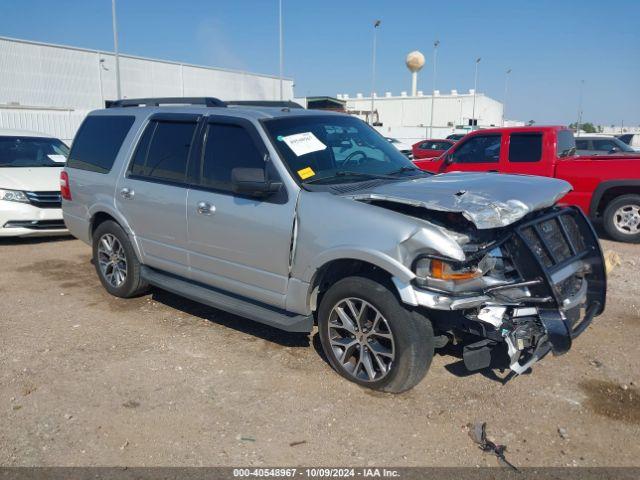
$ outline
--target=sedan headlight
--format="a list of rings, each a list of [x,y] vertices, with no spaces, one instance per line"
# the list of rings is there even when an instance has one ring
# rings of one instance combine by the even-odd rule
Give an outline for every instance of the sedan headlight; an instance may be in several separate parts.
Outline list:
[[[29,200],[23,191],[13,190],[0,189],[0,200],[10,201],[17,202],[25,203],[29,203]]]
[[[467,288],[481,287],[483,282],[480,279],[490,272],[494,274],[499,260],[491,254],[487,254],[480,261],[469,264],[458,264],[438,259],[426,257],[419,258],[416,262],[414,268],[417,283],[422,286],[432,287],[441,290],[454,291]]]

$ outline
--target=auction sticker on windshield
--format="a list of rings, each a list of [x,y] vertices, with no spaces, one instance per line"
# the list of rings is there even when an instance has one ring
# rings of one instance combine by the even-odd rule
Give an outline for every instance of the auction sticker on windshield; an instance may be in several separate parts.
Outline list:
[[[306,179],[315,175],[315,173],[311,167],[307,167],[297,171],[297,172],[301,179]]]
[[[328,147],[320,141],[312,132],[304,132],[297,134],[282,137],[282,139],[291,149],[297,156],[301,156],[310,153],[323,150]]]

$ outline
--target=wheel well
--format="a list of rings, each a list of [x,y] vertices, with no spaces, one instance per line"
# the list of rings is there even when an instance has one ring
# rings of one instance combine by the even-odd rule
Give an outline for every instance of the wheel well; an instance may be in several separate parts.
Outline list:
[[[599,201],[596,213],[598,217],[602,216],[608,204],[616,198],[623,195],[634,194],[640,194],[640,186],[629,185],[627,186],[622,186],[612,187],[606,190]]]
[[[116,219],[107,213],[103,212],[98,212],[92,217],[91,224],[90,233],[92,237],[94,232],[98,228],[100,224],[104,223],[106,221],[110,220],[118,223]]]
[[[312,282],[312,288],[311,309],[315,311],[320,303],[323,295],[331,285],[342,279],[350,276],[359,275],[366,276],[388,286],[392,291],[396,290],[391,280],[392,276],[389,272],[373,264],[364,261],[353,259],[340,259],[329,262],[321,267],[316,273]]]

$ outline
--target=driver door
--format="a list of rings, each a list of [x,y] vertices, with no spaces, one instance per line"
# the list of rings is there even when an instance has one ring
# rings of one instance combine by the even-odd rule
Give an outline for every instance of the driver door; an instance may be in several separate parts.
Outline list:
[[[471,136],[461,143],[455,146],[449,153],[450,159],[449,163],[442,165],[440,171],[462,171],[499,172],[502,138],[501,134],[490,134],[484,135],[480,134]]]

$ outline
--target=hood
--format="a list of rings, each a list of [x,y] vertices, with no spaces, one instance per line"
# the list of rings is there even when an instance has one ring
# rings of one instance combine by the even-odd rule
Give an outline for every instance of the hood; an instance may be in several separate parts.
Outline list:
[[[27,191],[58,191],[60,188],[60,173],[63,167],[2,167],[0,170],[0,188]]]
[[[487,229],[503,227],[515,222],[531,212],[552,206],[572,189],[571,185],[565,181],[552,178],[520,175],[506,175],[491,173],[476,173],[454,172],[430,177],[390,183],[370,188],[348,196],[355,200],[377,200],[401,203],[436,211],[460,213],[479,229]]]

